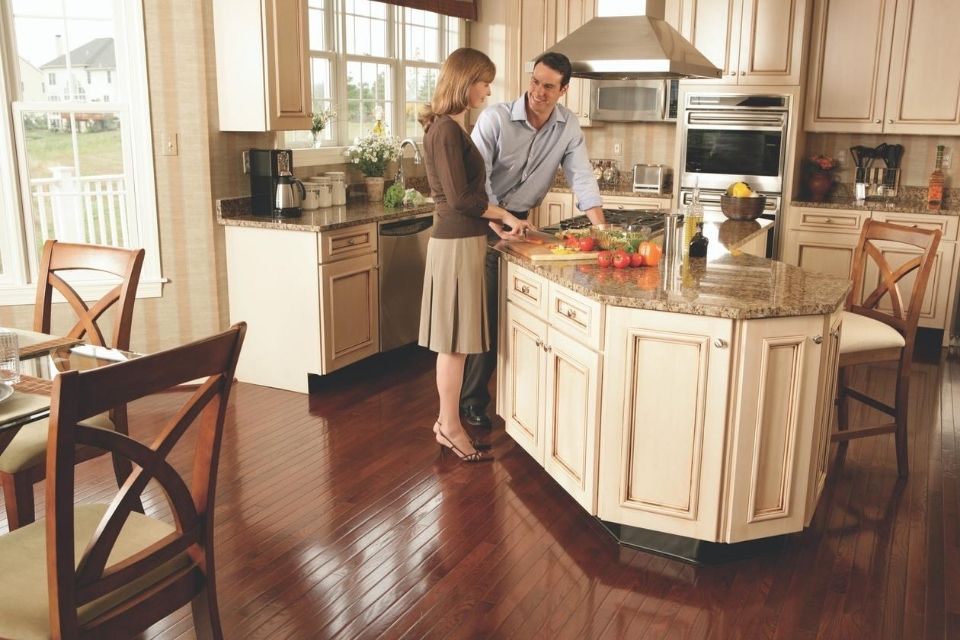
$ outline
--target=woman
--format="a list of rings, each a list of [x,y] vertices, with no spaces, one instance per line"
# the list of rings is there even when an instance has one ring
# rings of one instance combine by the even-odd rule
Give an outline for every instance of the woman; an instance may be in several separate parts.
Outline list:
[[[468,435],[460,422],[459,399],[466,354],[489,350],[489,333],[497,328],[485,326],[484,265],[487,226],[493,222],[509,225],[512,231],[504,237],[517,236],[529,225],[498,206],[490,204],[485,188],[486,176],[484,161],[465,129],[466,108],[479,108],[490,94],[490,85],[495,75],[495,66],[485,54],[474,49],[460,47],[443,63],[431,103],[422,108],[418,118],[425,131],[423,143],[427,177],[435,204],[435,222],[427,253],[421,313],[419,344],[437,352],[437,385],[440,401],[440,416],[433,427],[442,452],[448,447],[464,462],[491,461]]]

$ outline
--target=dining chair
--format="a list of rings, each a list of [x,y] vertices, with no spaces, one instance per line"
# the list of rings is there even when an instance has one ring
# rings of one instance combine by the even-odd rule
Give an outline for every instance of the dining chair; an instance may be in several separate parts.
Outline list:
[[[0,536],[0,638],[127,638],[135,635],[186,604],[191,604],[197,638],[222,638],[217,604],[214,547],[214,509],[218,464],[228,399],[247,325],[239,323],[222,333],[181,347],[87,371],[66,371],[54,380],[48,443],[46,496],[43,519]],[[109,504],[77,504],[74,451],[77,445],[101,448],[128,459],[136,466]],[[86,425],[85,421],[114,406],[131,402],[198,377],[206,380],[184,401],[170,401],[141,415],[150,422],[151,444],[142,443],[127,435]],[[165,500],[155,504],[148,516],[135,510],[148,483],[157,483]],[[167,457],[179,442],[188,464],[177,460],[181,473]]]
[[[129,350],[134,303],[144,256],[144,249],[128,249],[98,245],[65,243],[49,239],[43,246],[34,314],[34,330],[48,335],[51,331],[52,300],[55,291],[64,297],[76,320],[64,337],[81,338],[94,345]],[[23,426],[0,456],[0,485],[3,491],[8,527],[10,531],[35,520],[34,485],[44,479],[48,422],[45,418]],[[90,307],[67,279],[67,273],[85,270],[120,278],[119,282]],[[89,424],[127,434],[126,407],[117,405],[103,414],[90,417]],[[112,340],[107,340],[99,323],[110,308],[114,306]],[[119,485],[132,469],[127,461],[114,457],[114,467]],[[98,450],[80,447],[75,454],[77,463],[105,454]]]
[[[929,230],[868,220],[863,228],[854,254],[851,271],[852,287],[846,302],[840,339],[837,405],[837,428],[831,435],[832,441],[839,441],[841,453],[850,439],[893,433],[895,438],[898,472],[901,477],[908,476],[907,428],[909,384],[917,326],[923,300],[942,234],[940,230]],[[897,362],[896,387],[893,406],[848,385],[848,367],[884,362]],[[855,400],[892,417],[892,422],[850,429],[847,399]],[[908,306],[904,305],[898,284],[904,277],[916,271]],[[915,255],[894,268],[883,253],[886,248],[888,255],[909,253]],[[877,284],[865,295],[865,279]],[[886,309],[880,306],[884,299],[888,300]],[[868,268],[868,264],[874,264],[876,271]]]

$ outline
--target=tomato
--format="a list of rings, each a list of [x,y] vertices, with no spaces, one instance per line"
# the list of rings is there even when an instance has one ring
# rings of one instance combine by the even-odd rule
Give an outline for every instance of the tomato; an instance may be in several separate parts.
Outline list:
[[[640,244],[638,252],[643,259],[645,265],[652,266],[658,266],[662,254],[662,250],[660,246],[653,242],[645,241]]]
[[[630,254],[630,265],[633,267],[639,267],[644,266],[645,262],[644,262],[643,258],[639,252],[634,253]]]
[[[580,251],[584,252],[588,252],[593,251],[595,244],[594,240],[591,236],[586,236],[579,239],[579,247]]]
[[[564,241],[564,246],[568,248],[573,248],[575,249],[579,247],[579,241],[577,237],[573,236],[567,236]]]
[[[622,250],[617,250],[613,255],[613,264],[614,268],[621,269],[626,268],[630,266],[630,255],[626,251]]]
[[[611,252],[607,251],[601,251],[597,257],[598,265],[603,268],[608,268],[612,265],[613,261],[613,256]]]

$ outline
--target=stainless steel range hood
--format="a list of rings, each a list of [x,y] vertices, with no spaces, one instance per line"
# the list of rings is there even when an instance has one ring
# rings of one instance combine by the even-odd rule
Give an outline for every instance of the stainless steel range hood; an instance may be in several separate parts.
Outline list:
[[[720,78],[721,70],[716,67],[678,32],[664,20],[665,0],[633,0],[629,2],[601,0],[597,17],[584,24],[548,50],[562,53],[570,59],[575,77],[597,79],[713,78]],[[531,60],[525,67],[531,72],[533,64]],[[620,8],[629,4],[629,9]]]

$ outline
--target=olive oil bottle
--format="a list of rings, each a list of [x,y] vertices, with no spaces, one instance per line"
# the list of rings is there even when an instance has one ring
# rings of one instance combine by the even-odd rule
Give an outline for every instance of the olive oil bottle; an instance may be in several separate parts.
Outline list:
[[[942,205],[945,180],[944,174],[942,170],[942,165],[944,149],[944,145],[938,145],[937,150],[935,168],[931,174],[929,179],[927,199],[928,211],[935,212],[939,212]]]

